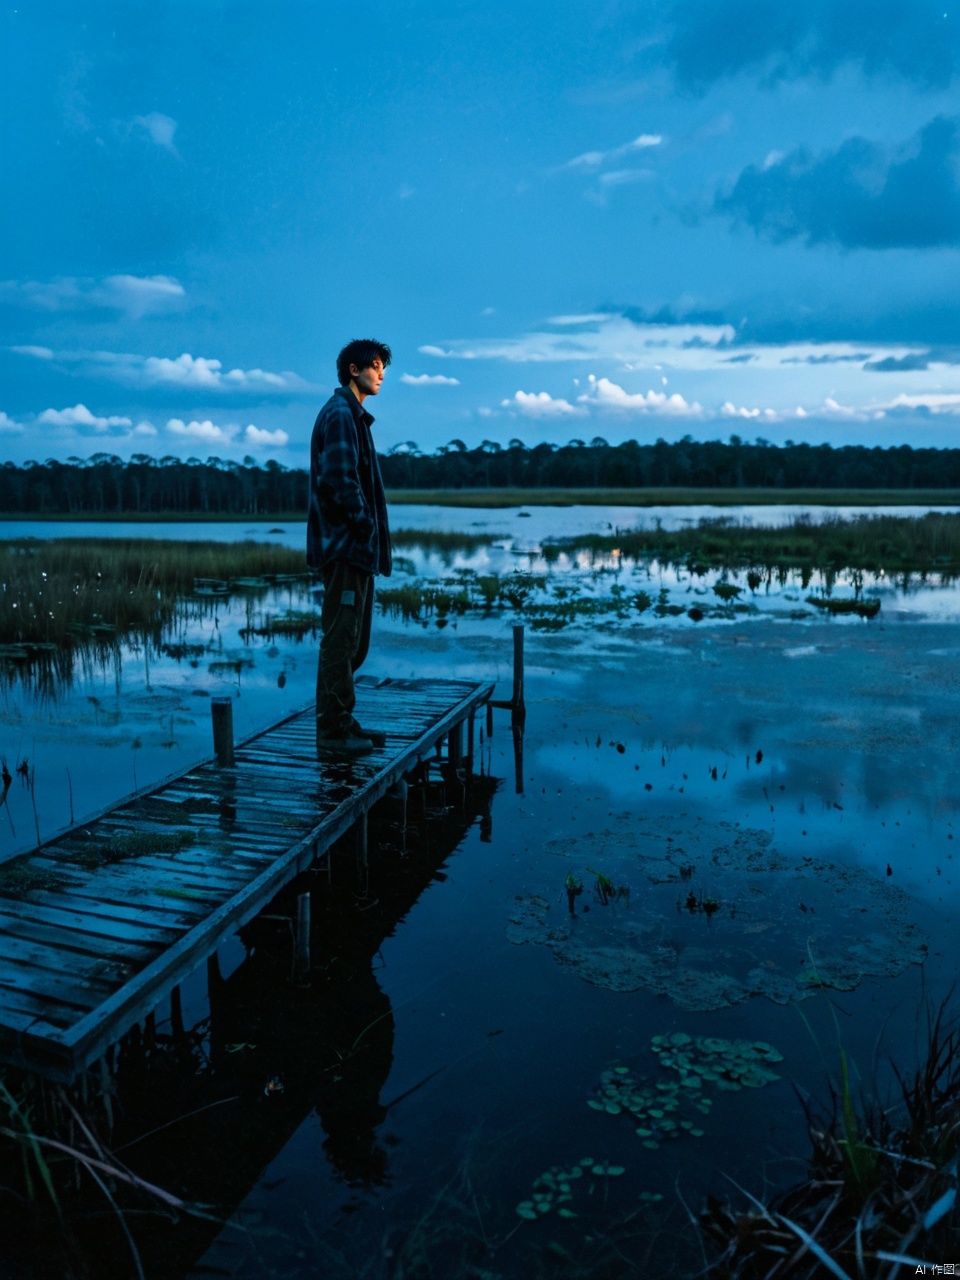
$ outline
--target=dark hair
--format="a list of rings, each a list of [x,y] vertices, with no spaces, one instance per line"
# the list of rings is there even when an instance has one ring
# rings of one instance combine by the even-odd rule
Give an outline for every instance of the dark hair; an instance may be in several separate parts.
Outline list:
[[[340,386],[347,386],[351,380],[350,365],[356,365],[359,370],[370,367],[375,359],[379,358],[385,368],[391,364],[392,354],[389,346],[372,339],[355,339],[346,345],[340,352],[337,358],[337,373]]]

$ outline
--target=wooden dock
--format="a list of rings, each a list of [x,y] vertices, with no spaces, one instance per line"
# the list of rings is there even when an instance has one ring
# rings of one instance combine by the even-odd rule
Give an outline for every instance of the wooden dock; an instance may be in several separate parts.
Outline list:
[[[359,721],[387,732],[387,744],[366,757],[346,761],[317,751],[312,705],[237,745],[231,767],[212,760],[114,806],[26,854],[0,865],[0,1061],[61,1081],[72,1081],[151,1011],[160,1000],[213,953],[219,943],[262,910],[285,884],[310,866],[356,823],[364,830],[367,811],[401,779],[445,747],[448,768],[469,767],[475,713],[491,699],[492,685],[465,681],[413,679],[357,683]]]

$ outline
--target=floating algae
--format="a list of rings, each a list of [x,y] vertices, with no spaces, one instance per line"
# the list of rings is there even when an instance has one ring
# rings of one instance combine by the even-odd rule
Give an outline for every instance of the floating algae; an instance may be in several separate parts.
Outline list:
[[[512,905],[506,936],[515,944],[532,943],[549,947],[556,961],[593,985],[624,992],[644,989],[670,997],[678,1007],[696,1012],[730,1007],[760,994],[781,1005],[809,996],[822,987],[852,991],[867,976],[893,976],[926,958],[926,936],[911,916],[911,899],[887,880],[821,857],[788,858],[774,847],[770,832],[727,823],[669,817],[637,818],[636,813],[624,813],[599,832],[550,840],[546,851],[566,860],[578,859],[574,877],[602,859],[603,873],[611,882],[635,884],[631,911],[593,911],[588,916],[555,909],[546,895],[519,895]],[[710,913],[684,911],[684,900],[702,875],[720,909]],[[648,887],[638,894],[635,885],[645,877]]]

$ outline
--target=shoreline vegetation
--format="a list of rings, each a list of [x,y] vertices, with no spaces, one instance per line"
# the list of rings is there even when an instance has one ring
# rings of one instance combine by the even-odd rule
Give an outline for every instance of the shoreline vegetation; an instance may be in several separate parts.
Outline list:
[[[387,501],[391,506],[422,505],[456,508],[505,509],[520,507],[618,506],[639,508],[680,506],[737,507],[741,506],[848,507],[914,506],[932,509],[960,506],[960,489],[784,488],[763,487],[527,488],[489,488],[461,489],[387,489]],[[249,512],[204,510],[160,511],[113,510],[105,511],[0,511],[0,531],[4,523],[29,521],[40,523],[140,523],[147,524],[208,523],[212,524],[233,523],[262,524],[306,523],[306,507],[299,509]]]
[[[688,612],[696,621],[714,611],[725,617],[751,610],[750,596],[775,580],[782,586],[794,575],[805,592],[820,575],[822,590],[806,601],[829,612],[853,611],[872,618],[880,603],[860,598],[865,573],[903,580],[931,575],[944,584],[960,579],[960,514],[928,513],[922,516],[870,515],[814,521],[801,515],[784,527],[743,525],[730,517],[705,518],[678,531],[653,527],[546,541],[540,547],[513,547],[520,561],[511,572],[482,575],[453,565],[453,558],[503,541],[502,536],[461,531],[396,530],[394,546],[441,555],[448,571],[438,580],[415,577],[380,587],[377,599],[382,610],[421,622],[432,616],[439,627],[462,613],[512,612],[538,629],[557,629],[585,614],[613,613],[626,618],[651,609],[656,617]],[[317,611],[294,612],[294,595],[307,595],[314,581],[301,551],[274,543],[90,537],[0,540],[0,670],[46,661],[67,677],[72,654],[86,650],[108,652],[135,636],[162,645],[191,611],[202,610],[232,595],[248,599],[248,631],[305,634],[318,626]],[[697,579],[720,575],[711,588],[717,600],[693,609],[620,582],[618,569],[655,563],[680,570]],[[280,587],[288,592],[287,614],[255,620],[250,609]],[[552,571],[562,565],[599,574],[609,589],[583,596],[578,581]],[[841,574],[850,574],[855,599],[832,598],[833,587]],[[529,556],[543,559],[547,572],[530,573]],[[745,573],[745,586],[727,581],[727,575]]]

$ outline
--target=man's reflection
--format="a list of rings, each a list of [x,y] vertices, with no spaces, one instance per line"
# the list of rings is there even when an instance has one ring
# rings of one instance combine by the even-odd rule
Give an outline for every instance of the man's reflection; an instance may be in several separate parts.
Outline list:
[[[246,1089],[262,1091],[267,1105],[276,1108],[276,1120],[288,1114],[303,1115],[310,1107],[315,1108],[327,1136],[323,1147],[334,1169],[352,1186],[381,1185],[387,1175],[387,1155],[375,1137],[386,1113],[379,1099],[393,1063],[394,1019],[391,1005],[373,973],[371,953],[359,954],[356,947],[340,947],[314,967],[312,986],[301,990],[289,985],[290,928],[277,918],[254,922],[241,933],[251,955],[232,980],[211,980],[211,1058],[217,1071],[241,1071]]]

